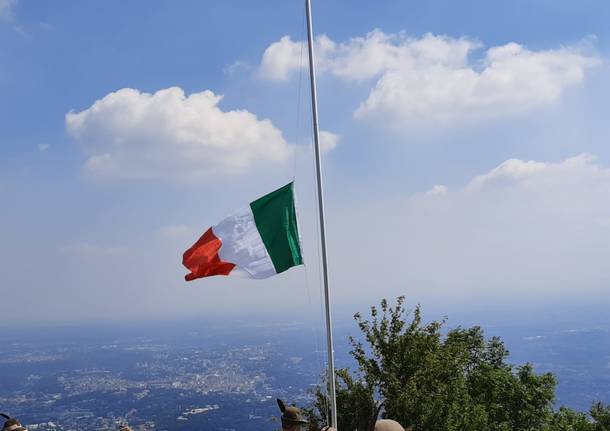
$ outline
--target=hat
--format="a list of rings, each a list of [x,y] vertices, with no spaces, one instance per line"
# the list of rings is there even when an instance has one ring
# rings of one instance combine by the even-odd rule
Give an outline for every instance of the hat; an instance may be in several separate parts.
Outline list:
[[[0,414],[2,416],[7,419],[3,426],[1,431],[27,431],[27,429],[22,426],[18,420],[14,418],[10,418],[9,416],[4,414]]]
[[[292,406],[286,407],[283,401],[278,398],[277,401],[279,407],[282,413],[281,420],[283,428],[287,428],[293,425],[304,424],[308,423],[303,417],[300,410],[296,407]]]
[[[374,431],[405,431],[403,427],[397,422],[393,420],[388,419],[384,419],[382,420],[378,420],[375,424]]]

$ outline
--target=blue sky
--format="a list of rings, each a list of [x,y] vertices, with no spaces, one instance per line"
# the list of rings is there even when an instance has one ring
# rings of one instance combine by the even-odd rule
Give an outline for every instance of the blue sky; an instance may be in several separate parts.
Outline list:
[[[291,291],[305,305],[295,317],[305,318],[319,301],[307,76],[303,3],[299,1],[166,1],[44,2],[28,0],[0,0],[0,197],[4,203],[0,216],[0,292],[5,300],[29,311],[33,321],[43,322],[168,317],[203,314],[279,313]],[[404,295],[439,312],[515,313],[523,309],[578,304],[584,314],[607,292],[610,227],[610,158],[607,115],[610,5],[603,1],[424,2],[313,1],[319,70],[320,121],[328,148],[324,153],[333,287],[338,310],[361,310],[384,296]],[[266,283],[217,278],[185,285],[179,256],[202,231],[238,207],[295,177],[297,181],[304,241],[310,264]]]

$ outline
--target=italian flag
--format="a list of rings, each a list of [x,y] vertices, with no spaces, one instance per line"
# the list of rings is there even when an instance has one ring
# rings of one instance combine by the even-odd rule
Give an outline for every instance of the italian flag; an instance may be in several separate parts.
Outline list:
[[[236,275],[249,278],[263,279],[285,271],[290,268],[303,263],[294,198],[293,183],[290,183],[250,203],[249,206],[231,215],[206,231],[196,243],[183,254],[183,265],[191,272],[185,276],[186,281],[214,275]]]

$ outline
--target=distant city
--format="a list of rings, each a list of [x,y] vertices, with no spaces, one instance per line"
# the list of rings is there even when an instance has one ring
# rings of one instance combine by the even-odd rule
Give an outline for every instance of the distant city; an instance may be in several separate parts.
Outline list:
[[[312,402],[312,388],[319,384],[324,368],[325,354],[320,347],[323,340],[317,338],[308,325],[285,324],[195,330],[189,325],[163,329],[51,329],[20,334],[3,334],[0,352],[0,409],[17,417],[31,430],[46,431],[114,430],[127,423],[136,430],[271,430],[279,428],[276,397],[306,407]],[[557,404],[587,410],[592,400],[610,401],[610,334],[606,326],[545,331],[499,329],[487,335],[501,335],[511,352],[510,363],[532,362],[538,372],[551,371],[560,379]],[[345,334],[340,332],[337,336],[337,360],[339,366],[351,366]]]
[[[202,334],[188,329],[181,333],[156,338],[125,336],[103,342],[86,342],[14,341],[3,344],[0,360],[0,408],[19,418],[32,430],[114,430],[126,422],[134,429],[211,429],[219,430],[240,429],[249,430],[278,428],[276,397],[304,406],[310,403],[312,386],[320,382],[323,354],[300,340],[293,347],[288,341],[285,332],[276,337],[267,336],[255,330],[243,328],[239,336],[217,329]],[[298,334],[301,328],[293,327],[288,332]]]

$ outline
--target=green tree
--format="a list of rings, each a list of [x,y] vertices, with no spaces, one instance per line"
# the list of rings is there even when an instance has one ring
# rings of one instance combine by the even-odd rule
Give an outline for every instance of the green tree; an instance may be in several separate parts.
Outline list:
[[[337,382],[336,392],[337,408],[338,412],[342,412],[338,417],[338,429],[343,430],[355,430],[366,431],[378,412],[379,405],[374,398],[374,388],[363,381],[354,379],[347,369],[336,370]],[[304,410],[309,422],[309,431],[317,431],[330,422],[329,417],[329,408],[328,399],[322,391],[320,387],[315,390],[315,400],[312,407]]]
[[[354,317],[362,334],[362,341],[350,337],[351,353],[358,366],[357,372],[351,374],[346,370],[339,370],[337,391],[339,426],[340,431],[365,430],[368,416],[369,421],[377,406],[376,401],[383,404],[385,415],[416,431],[561,431],[565,430],[588,431],[581,415],[569,415],[567,411],[553,412],[553,405],[556,380],[551,373],[536,374],[530,364],[514,367],[506,362],[509,352],[498,337],[487,339],[479,326],[442,331],[445,321],[434,321],[423,324],[419,305],[410,313],[404,307],[404,298],[400,297],[393,308],[383,299],[379,307],[371,307],[369,319],[358,313]],[[314,407],[309,411],[313,429],[326,420],[325,397],[318,389]],[[603,407],[595,411],[601,421],[608,417],[608,410]]]
[[[590,414],[594,422],[594,431],[610,431],[610,406],[606,406],[600,402],[595,402],[591,408]]]
[[[589,412],[589,417],[585,414],[581,412],[577,412],[569,408],[561,407],[554,415],[549,425],[544,431],[610,431],[610,406],[606,406],[601,402],[594,402]]]
[[[595,431],[594,424],[588,419],[586,414],[569,409],[570,408],[561,407],[553,416],[550,420],[548,425],[544,428],[544,431]]]

